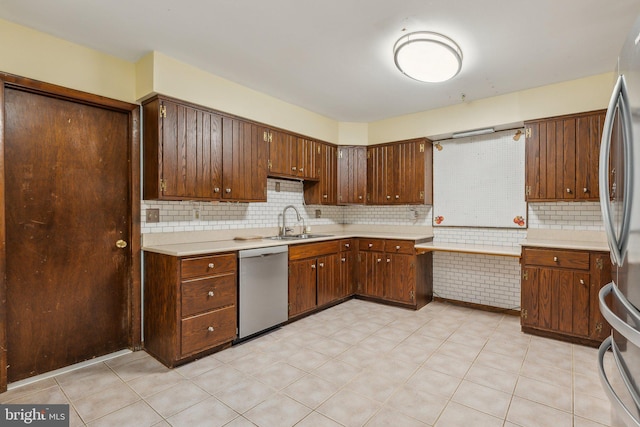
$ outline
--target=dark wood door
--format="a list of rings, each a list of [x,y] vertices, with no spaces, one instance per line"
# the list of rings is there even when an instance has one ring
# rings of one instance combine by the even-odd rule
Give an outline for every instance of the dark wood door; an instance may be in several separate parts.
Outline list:
[[[266,201],[267,165],[269,154],[269,143],[263,140],[266,129],[255,124],[233,118],[223,117],[223,172],[222,199],[230,201]]]
[[[275,176],[296,176],[292,171],[292,167],[294,167],[294,160],[291,156],[296,154],[294,150],[292,154],[295,141],[293,136],[283,132],[271,130],[267,132],[269,143],[269,174]]]
[[[599,163],[600,145],[604,123],[605,112],[597,112],[589,115],[578,117],[576,121],[576,199],[583,200],[599,200]]]
[[[339,289],[340,273],[338,261],[338,254],[332,254],[317,258],[317,268],[318,272],[317,277],[317,302],[319,306],[333,302],[340,298],[339,293]]]
[[[382,204],[384,199],[384,180],[383,176],[384,160],[382,147],[378,146],[374,147],[367,147],[367,177],[366,181],[367,189],[367,199],[365,203],[375,205]]]
[[[130,242],[137,236],[129,236],[130,183],[129,114],[8,88],[5,92],[5,181],[7,320],[7,358],[9,382],[15,381],[125,348],[128,343],[128,294],[131,266],[130,250],[116,247],[117,240]]]
[[[298,137],[296,141],[296,148],[295,165],[297,174],[296,176],[303,179],[310,179],[312,180],[319,179],[317,166],[316,162],[318,157],[316,141],[300,137]]]
[[[340,278],[338,282],[337,293],[338,298],[346,297],[356,292],[354,284],[353,262],[354,258],[353,251],[344,251],[340,253]]]
[[[402,254],[387,254],[386,257],[387,264],[386,268],[385,293],[385,297],[395,301],[407,303],[415,303],[416,280],[415,271],[415,256]]]
[[[384,275],[386,263],[386,259],[383,252],[363,252],[365,251],[359,253],[359,279],[362,284],[362,294],[367,296],[384,297]]]
[[[289,315],[290,318],[310,310],[316,307],[316,284],[317,268],[316,259],[304,259],[306,260],[290,261],[289,264]]]
[[[521,291],[521,325],[526,326],[537,327],[539,324],[539,303],[540,287],[538,275],[538,268],[522,266]]]
[[[572,334],[583,336],[589,336],[589,320],[590,316],[589,309],[590,279],[588,270],[587,272],[562,271],[559,275],[558,286],[558,330]]]
[[[322,163],[320,170],[321,204],[333,205],[337,205],[337,147],[329,144],[321,144],[321,153],[320,158]]]
[[[356,146],[352,147],[340,147],[338,157],[338,204],[364,204],[366,200],[366,181],[367,167],[366,163],[367,159],[367,148],[364,146]]]

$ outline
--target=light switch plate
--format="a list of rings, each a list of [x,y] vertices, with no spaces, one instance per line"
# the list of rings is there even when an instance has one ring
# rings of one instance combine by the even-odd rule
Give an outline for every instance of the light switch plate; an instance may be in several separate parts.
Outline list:
[[[158,223],[159,221],[159,208],[153,208],[151,209],[146,209],[146,222],[149,223]]]

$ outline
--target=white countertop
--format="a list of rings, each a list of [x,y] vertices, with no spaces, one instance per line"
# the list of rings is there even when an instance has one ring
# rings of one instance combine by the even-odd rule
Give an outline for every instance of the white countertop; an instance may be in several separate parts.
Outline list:
[[[559,230],[539,229],[529,229],[527,233],[527,238],[521,242],[521,246],[534,247],[543,247],[563,249],[585,250],[596,251],[609,251],[607,240],[604,232],[588,231]]]
[[[324,234],[328,236],[296,240],[274,240],[259,238],[276,235],[278,230],[272,229],[257,229],[235,230],[220,233],[210,232],[160,233],[143,236],[143,250],[174,256],[186,256],[225,252],[266,247],[309,243],[355,237],[364,238],[391,239],[413,240],[417,243],[425,242],[433,238],[433,230],[429,227],[397,227],[375,226],[334,226],[328,227],[316,226],[310,234]],[[233,232],[237,237],[250,240],[235,240],[229,233]],[[222,240],[215,240],[218,236]]]

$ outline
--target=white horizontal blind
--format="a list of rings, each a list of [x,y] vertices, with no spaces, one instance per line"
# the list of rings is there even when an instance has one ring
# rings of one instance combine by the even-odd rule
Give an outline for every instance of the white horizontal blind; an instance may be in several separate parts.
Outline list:
[[[441,141],[435,146],[433,158],[434,168],[434,189],[433,226],[497,227],[504,228],[526,228],[527,207],[524,197],[524,165],[525,139],[522,135],[517,142],[513,139],[517,130],[508,130],[485,135]]]

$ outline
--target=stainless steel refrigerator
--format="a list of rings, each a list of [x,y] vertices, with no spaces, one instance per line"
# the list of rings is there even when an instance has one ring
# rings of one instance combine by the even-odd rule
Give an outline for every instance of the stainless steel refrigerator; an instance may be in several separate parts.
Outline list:
[[[601,312],[613,328],[612,333],[602,344],[599,351],[599,371],[602,384],[612,403],[614,413],[612,417],[613,425],[640,427],[640,114],[640,18],[638,18],[628,36],[618,57],[617,78],[607,113],[603,133],[600,157],[600,203],[613,265],[612,282],[602,289],[599,296]],[[609,349],[613,355],[613,363],[605,365],[604,360]]]

